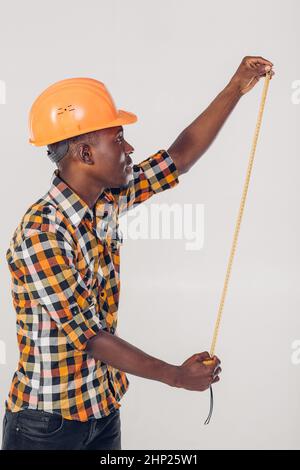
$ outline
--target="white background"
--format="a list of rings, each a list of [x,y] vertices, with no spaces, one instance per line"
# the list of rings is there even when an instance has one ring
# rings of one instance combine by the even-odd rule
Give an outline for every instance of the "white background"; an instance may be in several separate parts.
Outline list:
[[[1,62],[0,79],[6,82],[6,104],[0,104],[2,169],[1,188],[2,215],[1,234],[1,338],[6,344],[6,364],[0,365],[1,381],[1,414],[18,358],[15,330],[15,316],[10,291],[10,278],[5,256],[13,231],[29,206],[47,191],[54,168],[44,149],[28,145],[27,116],[32,102],[49,84],[64,78],[80,76],[94,77],[107,85],[118,107],[137,113],[138,123],[124,127],[126,139],[135,147],[134,161],[138,162],[162,148],[168,148],[182,130],[199,115],[228,82],[245,55],[260,55],[272,61],[276,75],[271,83],[252,177],[217,350],[223,364],[222,380],[215,388],[215,412],[210,427],[203,427],[209,404],[208,393],[198,393],[172,388],[160,383],[129,376],[130,387],[122,402],[122,447],[129,449],[299,449],[300,386],[300,366],[291,363],[292,342],[300,337],[299,302],[299,130],[300,105],[292,103],[292,82],[300,79],[299,36],[300,7],[298,0],[226,1],[167,0],[54,1],[48,3],[29,0],[16,4],[2,1],[0,35]],[[204,247],[199,251],[186,251],[184,240],[127,240],[122,248],[121,261],[122,284],[119,317],[119,335],[148,353],[174,364],[179,364],[192,354],[209,348],[226,266],[263,84],[262,80],[253,90],[242,98],[214,143],[190,172],[182,176],[178,187],[155,197],[146,203],[199,203],[205,206]]]

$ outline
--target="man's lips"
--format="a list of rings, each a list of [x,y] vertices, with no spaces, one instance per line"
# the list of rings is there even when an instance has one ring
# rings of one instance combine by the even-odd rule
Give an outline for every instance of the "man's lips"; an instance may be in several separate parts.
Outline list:
[[[133,165],[126,165],[125,168],[125,172],[128,173],[132,173],[133,171]]]
[[[133,159],[132,161],[131,157],[129,157],[126,162],[125,168],[128,169],[132,169],[133,167]]]

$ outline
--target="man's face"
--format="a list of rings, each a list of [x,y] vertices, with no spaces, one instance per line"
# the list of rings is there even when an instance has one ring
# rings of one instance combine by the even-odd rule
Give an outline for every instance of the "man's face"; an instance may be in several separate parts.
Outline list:
[[[129,154],[133,152],[134,148],[124,139],[122,126],[118,126],[100,130],[97,135],[97,141],[92,146],[92,152],[94,163],[92,166],[92,172],[94,177],[106,187],[119,187],[127,185],[132,177],[132,167],[133,163]]]

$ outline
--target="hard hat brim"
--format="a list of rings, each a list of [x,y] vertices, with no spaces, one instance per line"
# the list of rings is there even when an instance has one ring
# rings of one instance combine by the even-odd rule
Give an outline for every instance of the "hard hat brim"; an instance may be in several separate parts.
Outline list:
[[[134,113],[119,109],[116,119],[108,123],[104,126],[96,126],[92,128],[86,128],[76,132],[76,134],[72,133],[69,135],[64,134],[60,139],[58,135],[55,140],[49,141],[44,141],[40,142],[29,139],[29,143],[35,146],[43,146],[63,140],[76,136],[102,129],[119,126],[131,124],[135,123],[138,119]]]

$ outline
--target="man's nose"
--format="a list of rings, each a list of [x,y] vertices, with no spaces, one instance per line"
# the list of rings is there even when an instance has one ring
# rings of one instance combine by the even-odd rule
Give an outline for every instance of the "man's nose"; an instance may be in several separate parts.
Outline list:
[[[126,140],[125,142],[125,153],[128,154],[133,153],[134,151],[133,145],[132,147]]]

